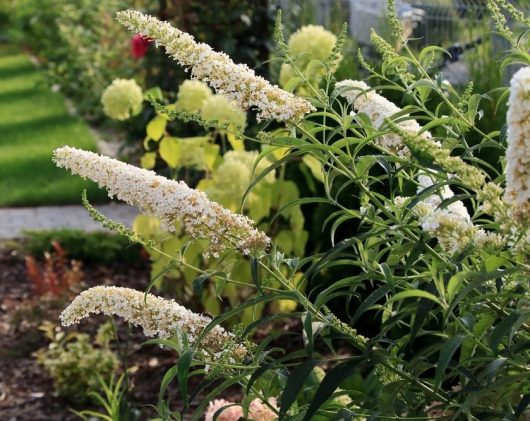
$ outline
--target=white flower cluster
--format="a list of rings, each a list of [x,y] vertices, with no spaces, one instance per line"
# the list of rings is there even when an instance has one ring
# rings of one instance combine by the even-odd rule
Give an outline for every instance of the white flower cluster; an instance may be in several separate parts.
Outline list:
[[[92,314],[115,315],[136,326],[140,326],[145,336],[152,337],[168,338],[179,332],[186,334],[190,343],[194,343],[202,330],[211,322],[211,318],[194,313],[172,300],[168,300],[128,288],[96,286],[80,293],[60,315],[60,319],[64,327],[75,324]],[[234,336],[219,326],[215,326],[203,339],[200,344],[201,348],[214,354],[218,354],[234,343]],[[236,345],[231,348],[233,356],[240,360],[246,355],[246,348],[242,345]]]
[[[530,216],[530,93],[530,67],[524,67],[515,73],[511,81],[511,87],[507,120],[508,127],[507,134],[507,140],[508,146],[506,156],[506,186],[505,197],[508,202],[514,206],[514,216],[518,219],[523,219],[527,220]]]
[[[118,21],[133,31],[155,40],[157,44],[164,46],[167,53],[183,66],[191,69],[191,74],[193,78],[207,82],[219,93],[223,94],[236,102],[244,109],[251,107],[255,107],[259,110],[258,119],[296,120],[313,109],[312,105],[304,99],[295,96],[271,84],[263,78],[256,75],[254,71],[242,64],[236,64],[224,53],[214,51],[208,44],[196,42],[193,36],[155,18],[133,10],[127,10],[117,13]]]
[[[246,255],[266,250],[271,240],[263,233],[254,228],[252,220],[242,215],[235,214],[208,199],[205,193],[189,188],[184,182],[171,180],[157,175],[152,171],[139,168],[102,155],[66,146],[54,151],[54,160],[57,165],[70,170],[74,173],[97,182],[99,186],[107,188],[110,197],[115,196],[128,203],[136,206],[145,214],[158,217],[166,229],[173,230],[175,221],[180,221],[191,238],[205,238],[209,240],[208,253],[217,256],[228,247],[236,248]]]
[[[422,229],[437,239],[441,247],[446,251],[452,253],[463,249],[471,243],[479,247],[500,247],[503,241],[501,237],[494,233],[487,232],[474,225],[464,204],[460,201],[456,201],[443,208],[438,208],[444,200],[449,199],[454,196],[453,192],[448,186],[444,186],[438,193],[430,195],[419,203],[414,208],[414,213],[418,216]],[[433,185],[433,181],[431,177],[423,174],[418,176],[418,193]],[[403,198],[397,198],[396,202],[399,206],[403,204]]]
[[[351,80],[344,80],[336,84],[336,88],[348,101],[358,113],[365,113],[370,119],[374,128],[379,129],[384,125],[384,120],[391,117],[402,110],[387,99],[373,91],[365,92],[370,88],[367,84],[361,81]],[[398,134],[390,133],[379,137],[376,141],[378,145],[385,149],[402,157],[410,156],[410,152],[403,142]],[[405,130],[416,133],[420,131],[421,127],[416,120],[409,119],[399,123],[398,126]],[[431,135],[427,130],[420,135],[425,138],[431,138]]]

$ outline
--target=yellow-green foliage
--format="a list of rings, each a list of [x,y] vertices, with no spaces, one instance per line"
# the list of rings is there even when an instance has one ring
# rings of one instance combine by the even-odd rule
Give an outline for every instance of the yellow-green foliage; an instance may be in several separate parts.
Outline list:
[[[58,393],[75,401],[87,401],[90,392],[99,390],[99,383],[98,376],[105,378],[111,375],[118,368],[118,359],[113,351],[108,347],[112,333],[111,324],[103,324],[99,329],[93,345],[89,334],[73,333],[68,334],[61,330],[57,330],[53,324],[48,323],[40,327],[51,341],[47,349],[41,349],[36,354],[37,361],[46,369],[53,380],[55,389]]]

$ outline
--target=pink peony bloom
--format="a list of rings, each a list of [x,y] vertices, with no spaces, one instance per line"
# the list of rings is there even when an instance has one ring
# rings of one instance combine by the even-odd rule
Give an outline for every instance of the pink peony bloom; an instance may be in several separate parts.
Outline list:
[[[214,416],[218,410],[228,405],[233,405],[221,411],[215,420],[218,421],[237,421],[239,418],[244,416],[242,407],[224,399],[217,399],[209,403],[209,404],[204,415],[204,421],[214,421]],[[277,414],[267,405],[259,399],[254,399],[250,404],[248,410],[248,419],[255,421],[272,421],[278,419]],[[268,403],[274,408],[278,409],[277,403],[275,398],[271,398]]]
[[[241,417],[243,417],[243,411],[241,406],[237,405],[237,406],[232,402],[222,399],[217,399],[210,402],[208,406],[204,415],[204,421],[214,421],[214,417],[217,411],[225,406],[230,405],[234,405],[227,408],[221,411],[215,420],[218,421],[237,421]]]
[[[276,413],[267,405],[258,399],[254,399],[249,406],[249,418],[255,421],[269,421],[276,420],[278,417]],[[278,410],[277,402],[275,398],[271,398],[267,403]]]
[[[140,59],[144,57],[149,49],[149,45],[151,41],[147,38],[139,34],[137,34],[132,37],[131,42],[131,52],[132,56],[136,59]]]

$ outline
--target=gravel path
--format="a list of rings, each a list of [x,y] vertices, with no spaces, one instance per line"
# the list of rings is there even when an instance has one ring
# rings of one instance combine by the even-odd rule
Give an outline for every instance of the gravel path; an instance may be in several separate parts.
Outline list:
[[[64,228],[78,229],[86,231],[93,231],[104,230],[99,223],[93,221],[84,207],[79,205],[74,205],[70,206],[48,206],[24,208],[0,208],[0,239],[11,239],[23,237],[23,230],[50,230]],[[131,206],[122,204],[108,204],[95,207],[106,216],[115,221],[120,222],[131,228],[135,216],[139,213],[137,209]]]

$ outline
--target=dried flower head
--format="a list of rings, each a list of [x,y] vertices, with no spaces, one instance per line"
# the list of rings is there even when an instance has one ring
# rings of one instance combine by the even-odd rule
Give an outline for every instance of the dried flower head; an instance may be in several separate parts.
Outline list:
[[[216,399],[210,402],[204,414],[204,421],[237,421],[244,416],[243,409],[240,405],[238,405],[233,402],[223,399]],[[226,408],[222,410],[220,409],[226,407]],[[217,417],[214,416],[218,413]]]
[[[237,421],[245,416],[242,406],[233,402],[222,399],[215,399],[209,403],[204,415],[204,421],[213,421],[214,419],[217,421]],[[248,416],[250,420],[257,421],[270,421],[278,419],[278,411],[279,409],[275,398],[270,398],[267,404],[258,399],[254,399],[250,404],[248,410]],[[218,410],[220,411],[215,419],[214,417]],[[229,406],[221,411],[221,408]],[[275,408],[275,412],[272,408]]]
[[[54,151],[54,160],[57,165],[98,183],[100,187],[106,187],[110,197],[115,196],[128,203],[136,206],[145,214],[158,217],[166,229],[173,230],[175,221],[181,222],[190,238],[204,238],[209,240],[208,253],[217,256],[227,248],[235,248],[246,254],[263,252],[271,241],[266,235],[253,227],[253,222],[245,216],[233,213],[207,198],[206,194],[190,188],[182,181],[175,181],[157,175],[152,171],[143,169],[94,153],[66,146]]]
[[[141,111],[143,100],[143,94],[141,89],[135,80],[119,79],[115,79],[105,90],[102,95],[101,100],[104,112],[108,116],[116,120],[125,120],[137,114]]]
[[[211,322],[211,318],[194,313],[172,300],[168,300],[128,288],[96,286],[80,293],[60,315],[60,320],[64,326],[75,324],[92,314],[101,314],[122,317],[128,322],[143,329],[144,336],[152,337],[168,338],[178,333],[185,333],[190,343],[194,343],[203,329]],[[217,325],[201,340],[200,347],[217,357],[226,350],[230,348],[231,356],[240,360],[246,355],[246,347],[234,343],[234,336]]]
[[[219,93],[226,95],[229,99],[234,100],[243,110],[252,107],[258,108],[258,119],[295,120],[300,118],[313,109],[310,103],[287,92],[271,84],[263,78],[256,75],[254,71],[242,64],[236,64],[224,53],[214,51],[209,45],[196,42],[193,36],[153,17],[131,10],[127,10],[117,13],[118,21],[133,31],[155,40],[157,44],[165,47],[166,52],[170,55],[181,65],[191,70],[191,77],[206,82]]]

